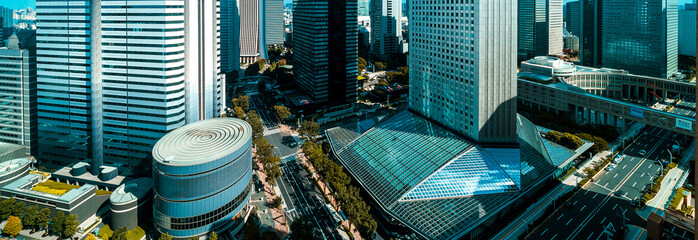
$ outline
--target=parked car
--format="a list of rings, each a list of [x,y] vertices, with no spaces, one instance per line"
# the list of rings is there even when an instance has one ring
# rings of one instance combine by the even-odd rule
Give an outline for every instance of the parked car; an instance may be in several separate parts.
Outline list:
[[[615,197],[616,196],[620,196],[619,197],[624,195],[625,193],[625,192],[621,190],[618,190],[614,192]]]
[[[611,164],[606,167],[606,170],[610,172],[611,171],[618,165],[614,163]]]
[[[646,151],[644,150],[642,150],[638,153],[642,156],[645,156],[646,155]]]

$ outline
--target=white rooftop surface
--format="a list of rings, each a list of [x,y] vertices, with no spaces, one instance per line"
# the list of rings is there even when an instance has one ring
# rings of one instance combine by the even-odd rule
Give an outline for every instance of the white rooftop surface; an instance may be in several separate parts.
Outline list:
[[[219,159],[232,153],[243,147],[252,136],[252,130],[250,125],[246,122],[240,119],[234,118],[215,118],[196,122],[183,126],[165,135],[157,142],[153,148],[153,159],[160,164],[174,166],[185,166],[198,165]]]

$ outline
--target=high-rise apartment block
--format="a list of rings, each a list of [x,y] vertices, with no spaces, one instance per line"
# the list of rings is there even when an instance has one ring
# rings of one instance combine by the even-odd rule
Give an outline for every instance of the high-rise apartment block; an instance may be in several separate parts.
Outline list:
[[[37,52],[38,84],[39,150],[40,160],[53,164],[62,165],[79,161],[93,161],[93,174],[98,174],[103,162],[119,164],[127,169],[148,158],[155,142],[166,133],[187,123],[218,116],[222,110],[223,82],[219,64],[219,6],[217,0],[186,1],[146,1],[88,0],[39,0],[37,4],[38,29],[36,41],[42,43]]]
[[[516,14],[511,14],[517,7],[516,2],[503,0],[493,1],[468,1],[469,4],[454,4],[443,1],[432,1],[420,0],[412,3],[410,30],[411,51],[409,55],[410,69],[410,81],[409,108],[478,142],[487,143],[516,143],[516,80],[516,35],[510,34],[517,31]]]
[[[36,53],[34,35],[26,36],[21,42],[16,35],[12,35],[8,40],[7,46],[0,49],[0,92],[2,92],[2,98],[0,98],[0,103],[3,107],[0,110],[0,142],[22,145],[26,147],[27,154],[36,155],[38,148],[38,137],[37,118]]]
[[[284,0],[265,0],[266,2],[265,10],[266,22],[265,34],[266,44],[269,45],[273,44],[276,45],[280,45],[284,43],[284,22],[283,18],[284,10],[283,6]]]
[[[317,104],[329,107],[353,103],[357,101],[358,43],[357,16],[357,0],[342,1],[326,0],[295,0],[293,10],[294,72],[296,81],[301,89]]]
[[[558,55],[562,54],[563,44],[563,39],[562,0],[518,0],[518,61],[527,60],[535,56],[548,55]]]
[[[582,65],[597,67],[603,67],[626,70],[633,74],[667,78],[672,76],[677,70],[678,48],[678,13],[676,0],[582,0],[581,10],[582,16],[582,30],[580,38],[581,53],[580,58]]]
[[[402,0],[374,0],[370,2],[371,42],[371,53],[380,59],[387,60],[390,55],[399,52],[399,44],[401,44],[402,36]]]
[[[697,12],[696,9],[696,3],[692,4],[686,4],[683,10],[678,10],[678,50],[679,54],[684,55],[696,57],[696,24],[697,26],[696,17]]]

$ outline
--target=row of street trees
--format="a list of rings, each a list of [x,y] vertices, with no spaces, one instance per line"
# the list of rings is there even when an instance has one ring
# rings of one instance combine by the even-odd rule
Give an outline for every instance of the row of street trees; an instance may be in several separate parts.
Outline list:
[[[351,184],[351,178],[343,169],[339,164],[329,159],[327,155],[323,152],[322,147],[313,141],[307,141],[301,146],[304,153],[324,180],[334,189],[334,195],[347,216],[356,227],[361,235],[365,238],[369,238],[377,228],[377,223],[372,217],[369,212],[370,208],[360,195],[360,189]]]
[[[9,220],[2,232],[12,237],[16,236],[24,227],[30,228],[32,232],[44,229],[48,232],[50,223],[50,229],[53,233],[62,237],[68,237],[74,235],[79,224],[77,220],[77,216],[73,214],[67,216],[63,211],[57,211],[51,219],[51,210],[47,207],[39,209],[38,205],[33,205],[27,208],[24,202],[17,201],[13,198],[11,198],[0,201],[0,218]]]

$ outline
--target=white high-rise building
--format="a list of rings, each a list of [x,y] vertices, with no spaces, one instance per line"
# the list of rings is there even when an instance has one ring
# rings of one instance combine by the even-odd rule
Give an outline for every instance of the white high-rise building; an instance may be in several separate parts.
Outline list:
[[[522,61],[527,60],[536,56],[555,55],[563,54],[563,37],[562,0],[518,0],[518,60]]]
[[[239,0],[240,26],[239,24],[240,34],[240,63],[249,64],[266,57],[266,36],[265,32],[266,24],[265,18],[266,0]]]
[[[387,59],[390,54],[397,53],[402,39],[402,0],[374,0],[370,2],[371,40],[371,52],[376,56],[382,59]]]
[[[284,42],[284,23],[283,18],[284,10],[283,6],[284,2],[283,0],[266,0],[265,12],[266,20],[265,26],[266,25],[265,31],[266,37],[265,36],[266,44],[271,45],[271,44],[282,45]]]
[[[696,7],[696,3],[693,4],[686,4],[684,9],[678,11],[678,54],[683,55],[691,56],[696,57],[696,13],[697,15]]]
[[[563,25],[563,5],[562,0],[548,0],[548,8],[547,6],[548,14],[548,55],[562,55],[563,53],[564,42]]]
[[[39,107],[39,159],[61,165],[78,161],[92,160],[94,174],[98,173],[101,163],[120,163],[129,169],[148,157],[155,142],[166,133],[187,123],[219,116],[223,105],[223,77],[220,73],[219,28],[219,4],[217,0],[164,0],[142,1],[96,0],[42,0],[37,3],[37,41],[41,43],[37,53]]]
[[[410,84],[409,105],[411,109],[464,135],[478,142],[489,143],[516,143],[516,61],[517,41],[516,36],[517,28],[517,0],[473,0],[466,3],[443,0],[419,0],[411,2],[410,23]]]

